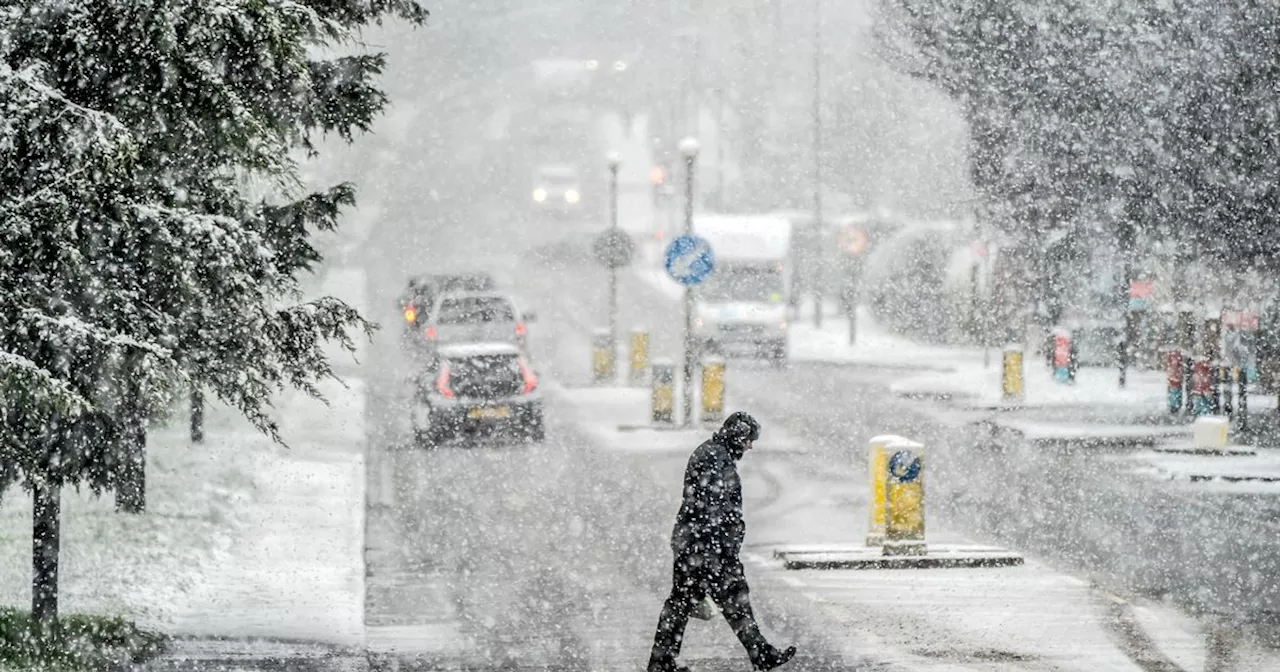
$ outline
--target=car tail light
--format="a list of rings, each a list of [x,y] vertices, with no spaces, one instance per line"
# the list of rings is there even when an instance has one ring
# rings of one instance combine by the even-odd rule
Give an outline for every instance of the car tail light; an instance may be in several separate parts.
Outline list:
[[[442,365],[440,373],[436,381],[436,389],[440,394],[446,398],[452,399],[455,395],[450,386],[450,366],[446,363]]]
[[[524,385],[523,384],[522,394],[529,394],[537,388],[538,380],[536,376],[524,360],[520,360],[520,367],[521,373]]]
[[[427,327],[424,332],[425,337],[430,340],[434,340],[436,337],[436,329],[433,327]]]
[[[515,327],[515,333],[520,336],[526,335],[527,330],[526,325],[522,322],[518,322]]]
[[[403,310],[403,316],[406,323],[411,324],[415,322],[417,317],[416,308],[412,305],[407,305]]]

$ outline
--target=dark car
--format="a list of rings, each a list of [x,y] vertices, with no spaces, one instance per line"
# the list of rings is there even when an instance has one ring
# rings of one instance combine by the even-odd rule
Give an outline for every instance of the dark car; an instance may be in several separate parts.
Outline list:
[[[422,345],[423,328],[428,314],[440,296],[449,292],[489,291],[495,289],[495,283],[491,275],[483,272],[468,272],[466,273],[442,273],[421,275],[410,278],[407,289],[398,299],[397,308],[401,313],[405,326],[404,337],[409,344]]]
[[[437,445],[459,436],[506,432],[536,442],[544,439],[543,406],[537,375],[528,360],[515,344],[501,342],[440,346],[435,367],[417,381],[412,416],[414,439],[420,445]]]

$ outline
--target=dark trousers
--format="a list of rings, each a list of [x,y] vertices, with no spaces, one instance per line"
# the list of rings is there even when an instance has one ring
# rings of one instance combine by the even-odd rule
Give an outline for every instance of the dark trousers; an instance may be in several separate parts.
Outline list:
[[[753,662],[757,661],[768,645],[757,624],[749,601],[749,589],[741,562],[736,558],[719,558],[709,555],[696,554],[692,555],[679,555],[675,558],[671,593],[664,604],[655,635],[649,669],[653,671],[674,660],[680,653],[683,636],[691,613],[708,594],[720,608],[725,618]]]

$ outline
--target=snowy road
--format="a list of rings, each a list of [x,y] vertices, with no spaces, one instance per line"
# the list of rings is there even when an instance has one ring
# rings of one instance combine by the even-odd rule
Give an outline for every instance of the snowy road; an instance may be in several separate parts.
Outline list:
[[[479,196],[487,187],[474,187],[462,198],[382,221],[368,252],[371,303],[388,326],[369,362],[371,438],[367,624],[370,649],[434,664],[563,666],[567,669],[634,669],[642,663],[666,582],[666,541],[683,453],[610,451],[608,441],[585,431],[572,395],[551,395],[549,440],[542,446],[489,445],[421,452],[408,445],[403,379],[408,367],[392,337],[399,328],[389,307],[407,274],[433,268],[481,267],[527,298],[540,317],[531,340],[540,366],[552,385],[574,388],[587,382],[589,330],[604,322],[604,272],[588,260],[549,251],[542,244],[557,237],[555,226]],[[1024,446],[993,447],[977,430],[943,423],[923,408],[885,393],[892,370],[796,363],[784,370],[734,361],[728,377],[730,405],[748,408],[804,449],[805,454],[753,455],[749,543],[795,542],[796,526],[822,526],[823,471],[856,472],[865,437],[890,431],[916,437],[934,449],[931,510],[935,528],[981,532],[1122,592],[1135,587],[1220,608],[1263,603],[1274,586],[1241,583],[1233,576],[1267,566],[1277,556],[1260,515],[1247,509],[1226,525],[1196,496],[1177,495],[1116,473],[1100,473],[1102,461],[1072,453],[1037,453]],[[795,669],[843,669],[846,646],[826,641],[849,624],[824,621],[783,582],[761,581],[756,590],[768,631],[801,644],[809,655]],[[1070,651],[1057,660],[1042,647],[993,647],[992,661],[972,660],[972,647],[935,646],[926,663],[970,669],[1130,669],[1101,662],[1151,654],[1141,641],[1111,648],[1103,641],[1096,661],[1072,664]],[[649,327],[653,355],[679,358],[677,304],[634,273],[622,273],[620,325]],[[688,655],[713,667],[746,663],[722,622],[690,629]],[[895,644],[907,647],[931,644],[907,632]],[[855,495],[839,502],[850,511],[863,511]],[[1248,508],[1251,500],[1236,498],[1222,501]]]

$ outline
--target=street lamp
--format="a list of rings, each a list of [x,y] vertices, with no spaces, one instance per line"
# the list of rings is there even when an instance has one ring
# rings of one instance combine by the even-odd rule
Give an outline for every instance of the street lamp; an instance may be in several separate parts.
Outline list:
[[[621,162],[621,156],[615,151],[608,154],[607,163],[610,173],[610,234],[616,238],[618,231],[618,173]],[[611,353],[610,358],[615,358],[618,340],[617,326],[618,298],[617,264],[610,264],[609,303],[609,325]]]
[[[693,336],[692,323],[694,303],[692,286],[685,284],[684,293],[684,362],[682,376],[683,385],[682,394],[683,426],[687,427],[691,426],[693,411],[692,388],[693,373],[696,357],[696,349]],[[678,148],[685,161],[686,170],[684,235],[693,235],[694,183],[695,167],[699,148],[699,144],[695,137],[686,137],[680,141]]]
[[[821,59],[822,55],[821,30],[822,5],[820,0],[814,0],[813,9],[813,41],[812,64],[813,77],[812,110],[812,119],[814,175],[813,192],[813,230],[819,241],[823,239],[821,184],[822,179],[821,162],[822,129],[821,120]],[[823,317],[824,280],[826,276],[826,251],[821,244],[819,250],[819,262],[814,272],[815,280],[813,284],[815,307],[814,326],[821,329]]]

